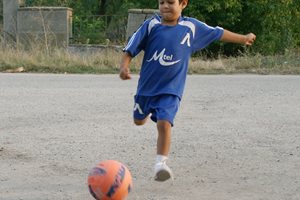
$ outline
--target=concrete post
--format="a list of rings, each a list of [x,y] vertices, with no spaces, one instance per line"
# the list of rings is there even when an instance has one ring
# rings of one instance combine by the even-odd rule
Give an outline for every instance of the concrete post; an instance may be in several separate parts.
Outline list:
[[[17,12],[19,7],[24,5],[24,0],[3,0],[3,24],[4,38],[5,42],[16,42],[17,30]]]
[[[3,0],[0,0],[0,39],[2,39],[3,27]]]

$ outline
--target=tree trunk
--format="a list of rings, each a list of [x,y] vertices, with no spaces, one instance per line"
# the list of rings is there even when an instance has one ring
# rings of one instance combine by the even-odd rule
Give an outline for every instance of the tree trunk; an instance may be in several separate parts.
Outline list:
[[[105,15],[106,14],[105,10],[106,0],[100,0],[99,9],[100,13],[98,14],[102,15]]]

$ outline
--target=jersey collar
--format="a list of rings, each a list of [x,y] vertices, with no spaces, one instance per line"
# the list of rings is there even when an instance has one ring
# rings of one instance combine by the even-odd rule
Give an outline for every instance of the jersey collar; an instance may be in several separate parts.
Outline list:
[[[154,17],[155,18],[161,23],[161,17],[162,19],[161,15],[160,15],[156,13]],[[181,15],[178,20],[178,23],[182,21],[183,19],[183,18]]]

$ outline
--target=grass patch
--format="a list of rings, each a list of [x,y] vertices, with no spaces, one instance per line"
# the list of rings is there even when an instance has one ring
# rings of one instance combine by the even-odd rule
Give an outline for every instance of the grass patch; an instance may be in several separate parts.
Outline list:
[[[110,73],[115,74],[119,72],[119,65],[122,53],[121,50],[117,50],[112,48],[106,48],[96,52],[79,52],[75,53],[65,49],[45,49],[41,47],[37,47],[25,50],[20,48],[19,49],[12,47],[1,45],[0,48],[0,72],[26,72],[49,73],[73,73],[106,74]],[[259,54],[255,55],[244,55],[237,57],[233,57],[225,58],[220,56],[218,59],[210,60],[199,57],[195,57],[191,58],[189,68],[189,74],[229,74],[242,73],[265,74],[300,74],[300,50],[294,50],[292,51],[286,51],[285,55],[269,56],[263,56]],[[131,67],[132,73],[139,73],[143,55],[142,54],[132,60]]]
[[[296,50],[288,51],[283,55],[267,56],[263,56],[259,54],[253,55],[243,55],[236,57],[227,57],[229,58],[219,57],[218,59],[210,60],[205,60],[198,57],[191,59],[189,69],[189,73],[194,74],[238,74],[242,73],[263,74],[300,74],[300,52]]]

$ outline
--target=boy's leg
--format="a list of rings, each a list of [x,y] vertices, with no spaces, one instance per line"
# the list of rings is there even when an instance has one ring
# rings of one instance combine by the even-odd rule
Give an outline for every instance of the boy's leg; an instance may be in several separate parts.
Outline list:
[[[173,121],[177,112],[180,102],[179,97],[172,95],[161,95],[155,103],[155,111],[151,117],[151,119],[157,122],[158,137],[157,140],[157,150],[156,163],[154,168],[155,176],[155,180],[159,181],[163,181],[167,180],[172,177],[172,173],[170,168],[168,167],[166,163],[170,149],[171,139],[171,129],[173,125]]]
[[[138,126],[144,125],[146,122],[148,118],[147,116],[146,118],[141,120],[139,119],[134,119],[134,124]]]
[[[165,181],[172,177],[172,173],[170,168],[167,166],[166,161],[167,161],[170,148],[171,140],[171,125],[169,121],[163,120],[158,120],[157,123],[158,134],[157,145],[157,152],[156,163],[154,168],[155,174],[155,180],[158,181]]]
[[[170,148],[171,140],[171,125],[169,121],[163,120],[158,120],[157,123],[158,134],[157,145],[157,155],[159,155],[168,156]]]

